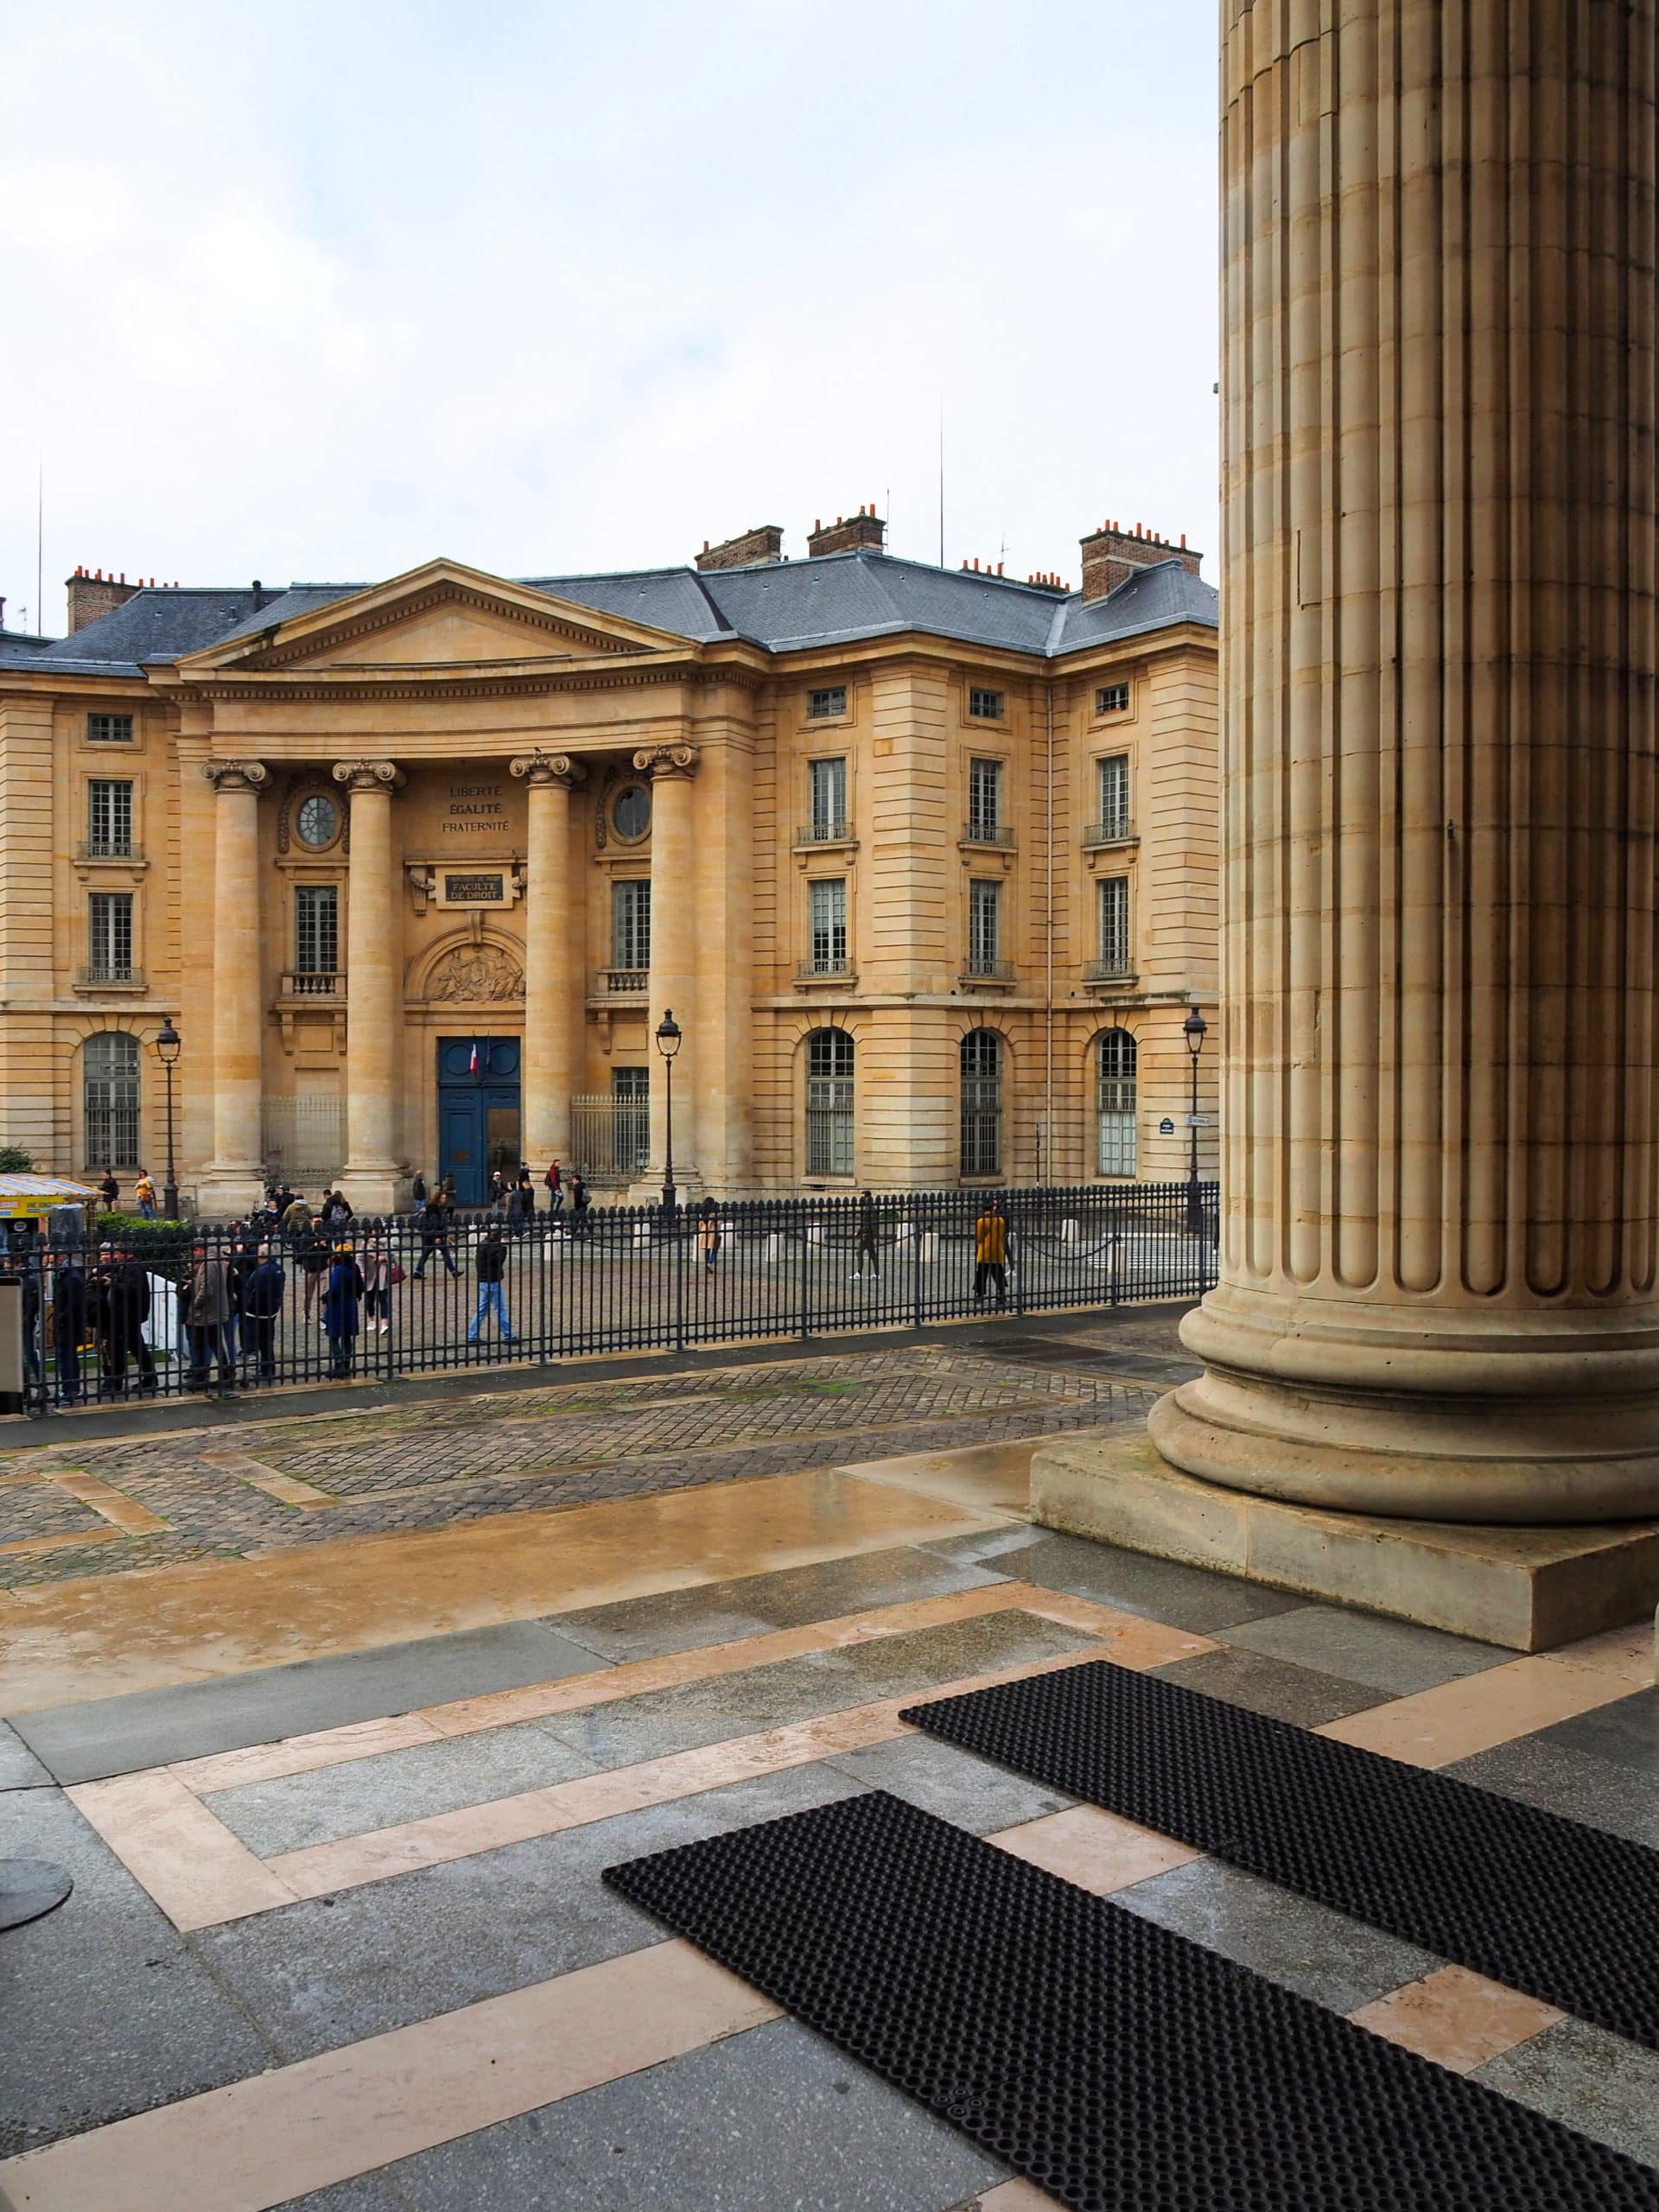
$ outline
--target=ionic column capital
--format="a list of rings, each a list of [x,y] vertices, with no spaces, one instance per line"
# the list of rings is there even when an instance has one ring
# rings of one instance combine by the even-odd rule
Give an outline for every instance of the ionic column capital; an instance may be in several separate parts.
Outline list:
[[[513,758],[510,763],[510,772],[513,777],[525,779],[531,786],[557,785],[568,791],[573,790],[586,780],[588,772],[584,766],[564,753],[551,753],[538,748],[531,753]]]
[[[352,791],[383,790],[390,793],[402,787],[406,781],[404,772],[391,760],[360,759],[337,762],[332,767],[333,779]]]
[[[699,748],[692,744],[661,744],[636,750],[632,757],[635,771],[650,775],[653,779],[689,779],[695,774],[700,758]]]
[[[219,794],[249,791],[256,794],[269,784],[271,772],[258,760],[215,760],[202,763],[200,772],[203,777],[213,784]]]

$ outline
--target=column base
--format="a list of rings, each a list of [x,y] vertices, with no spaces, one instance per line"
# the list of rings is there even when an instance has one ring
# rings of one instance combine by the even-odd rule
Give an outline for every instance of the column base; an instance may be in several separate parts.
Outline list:
[[[1207,1371],[1157,1403],[1147,1424],[1154,1444],[1171,1464],[1205,1481],[1324,1510],[1456,1522],[1572,1525],[1659,1516],[1659,1314],[1645,1309],[1493,1311],[1294,1298],[1224,1284],[1182,1321],[1181,1340]]]
[[[231,1221],[242,1217],[264,1202],[266,1185],[264,1175],[257,1167],[232,1165],[222,1167],[212,1165],[198,1175],[195,1185],[195,1208],[197,1218],[204,1222]]]
[[[1472,1526],[1329,1512],[1207,1484],[1168,1465],[1146,1436],[1116,1429],[1077,1435],[1039,1448],[1030,1465],[1033,1520],[1057,1530],[1528,1652],[1545,1650],[1642,1619],[1659,1603],[1659,1522],[1587,1527]]]
[[[662,1203],[663,1179],[660,1170],[654,1171],[648,1166],[628,1187],[624,1203],[632,1207],[644,1207]],[[696,1166],[682,1169],[677,1162],[676,1179],[677,1202],[682,1210],[694,1205],[704,1196],[704,1183]]]
[[[348,1162],[340,1172],[334,1186],[343,1191],[358,1217],[387,1217],[410,1207],[412,1177],[395,1163],[370,1163],[357,1166]]]

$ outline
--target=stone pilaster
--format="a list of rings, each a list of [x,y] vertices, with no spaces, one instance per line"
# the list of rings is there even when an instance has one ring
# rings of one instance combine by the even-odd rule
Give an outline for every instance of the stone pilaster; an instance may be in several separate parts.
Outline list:
[[[646,1177],[648,1185],[659,1187],[665,1158],[667,1085],[653,1035],[665,1012],[671,1011],[684,1036],[673,1070],[675,1172],[682,1196],[696,1183],[695,1103],[697,1096],[698,1040],[697,1019],[698,918],[696,892],[696,836],[693,780],[700,759],[698,747],[678,742],[642,748],[632,755],[635,770],[650,776],[652,783],[651,960],[648,1004],[649,1048],[652,1060],[651,1160]]]
[[[574,893],[571,868],[571,793],[585,779],[586,770],[564,754],[539,752],[512,760],[510,772],[527,784],[528,853],[525,913],[525,992],[521,1138],[523,1154],[539,1177],[553,1157],[569,1162],[571,1137],[570,1114],[586,988],[585,902]]]
[[[1229,0],[1224,18],[1224,1239],[1219,1285],[1183,1332],[1208,1371],[1155,1408],[1153,1438],[1177,1467],[1249,1492],[1372,1514],[1493,1522],[1594,1522],[1659,1511],[1659,1102],[1655,1009],[1655,0],[1312,0],[1296,10]]]
[[[356,1211],[372,1215],[392,1211],[406,1193],[397,1154],[396,1107],[401,1087],[401,1031],[397,1004],[402,969],[400,915],[394,875],[391,802],[404,777],[390,760],[353,760],[334,764],[332,775],[350,793],[351,840],[347,895],[346,964],[347,1013],[346,1161],[340,1179]]]
[[[199,1180],[198,1206],[206,1217],[235,1216],[257,1201],[264,1186],[262,1131],[264,1006],[262,983],[262,921],[258,858],[258,795],[270,781],[270,771],[257,760],[213,760],[202,764],[201,775],[215,787],[213,953],[213,978],[212,1038],[213,1159]]]

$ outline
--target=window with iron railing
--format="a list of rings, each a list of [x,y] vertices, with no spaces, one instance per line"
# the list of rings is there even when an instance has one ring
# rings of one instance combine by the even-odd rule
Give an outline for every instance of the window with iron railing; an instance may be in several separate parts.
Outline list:
[[[88,963],[86,979],[90,982],[126,982],[133,980],[133,895],[129,893],[92,893],[88,898]]]
[[[1128,754],[1116,754],[1103,758],[1097,763],[1099,812],[1098,836],[1101,842],[1128,837],[1130,831],[1129,762]]]
[[[339,967],[339,903],[337,885],[296,887],[295,893],[295,971],[301,976],[333,975]]]
[[[1097,1090],[1097,1169],[1100,1175],[1133,1177],[1136,1172],[1136,1087],[1137,1049],[1134,1035],[1120,1028],[1105,1031],[1098,1039]]]
[[[811,760],[808,765],[809,787],[809,839],[823,842],[843,838],[847,836],[847,763],[845,756]]]
[[[1002,762],[995,759],[974,758],[969,763],[967,837],[971,841],[995,843],[1001,841],[1002,820],[1001,798],[1002,782]]]
[[[968,1176],[995,1175],[1001,1173],[1001,1044],[997,1032],[981,1028],[969,1032],[963,1038],[959,1050],[960,1079],[960,1173]]]
[[[1000,935],[1001,885],[997,882],[975,880],[969,886],[968,974],[995,976],[1001,958]]]
[[[87,849],[90,858],[130,858],[133,849],[133,785],[128,780],[93,779],[88,784],[88,815]]]
[[[1099,970],[1102,975],[1126,974],[1131,971],[1129,883],[1126,875],[1105,878],[1099,883]]]
[[[810,972],[828,975],[843,974],[848,965],[848,943],[845,878],[813,880],[809,886],[809,920]]]
[[[651,884],[648,878],[620,880],[613,884],[612,967],[616,970],[648,972],[651,960]]]
[[[809,1175],[851,1175],[854,1171],[854,1089],[855,1049],[853,1039],[841,1029],[827,1028],[814,1032],[808,1039],[806,1139],[806,1171]]]

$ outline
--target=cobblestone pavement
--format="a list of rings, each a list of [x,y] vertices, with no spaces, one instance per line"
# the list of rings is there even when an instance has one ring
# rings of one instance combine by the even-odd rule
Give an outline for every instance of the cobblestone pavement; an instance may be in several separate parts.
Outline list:
[[[1052,1334],[982,1335],[965,1344],[831,1354],[720,1370],[573,1382],[375,1411],[349,1411],[0,1453],[0,1591],[159,1567],[204,1558],[257,1556],[297,1545],[448,1525],[486,1516],[1039,1435],[1135,1416],[1179,1373],[1174,1325],[1167,1311]]]

